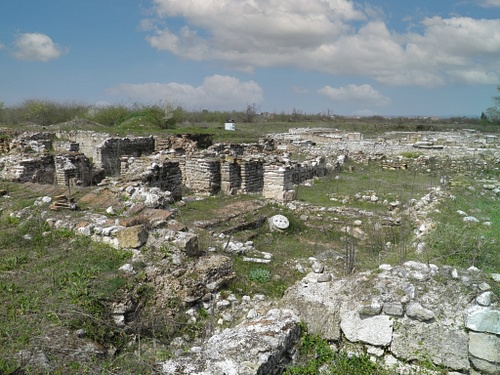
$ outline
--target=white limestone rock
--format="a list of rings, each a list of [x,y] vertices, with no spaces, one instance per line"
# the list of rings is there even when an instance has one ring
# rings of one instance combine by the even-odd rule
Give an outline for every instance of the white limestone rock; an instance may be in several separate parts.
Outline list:
[[[369,317],[362,320],[357,312],[350,310],[346,310],[341,313],[341,321],[340,326],[346,338],[352,342],[361,342],[376,346],[387,346],[391,343],[393,326],[394,321],[388,316],[380,315]]]
[[[430,321],[434,319],[435,318],[435,314],[431,310],[427,309],[420,305],[420,303],[416,302],[413,302],[409,303],[406,309],[406,315],[410,318],[415,319],[422,322]]]
[[[453,327],[449,328],[436,323],[423,323],[415,320],[403,319],[396,325],[390,350],[396,357],[406,361],[411,361],[415,360],[422,361],[429,360],[438,365],[442,365],[455,370],[465,370],[470,367],[468,359],[468,335],[462,330]]]
[[[477,306],[475,306],[466,311],[465,322],[466,327],[471,330],[476,332],[480,332],[489,333],[500,335],[500,310],[496,310]]]

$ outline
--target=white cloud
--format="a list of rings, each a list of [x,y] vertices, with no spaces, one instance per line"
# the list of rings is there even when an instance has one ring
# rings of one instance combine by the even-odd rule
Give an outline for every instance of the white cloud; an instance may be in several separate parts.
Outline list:
[[[292,56],[302,54],[320,47],[333,37],[342,35],[350,26],[344,21],[362,20],[365,16],[356,9],[351,1],[341,0],[332,0],[326,1],[314,0],[305,2],[301,0],[244,0],[228,1],[206,0],[155,0],[157,13],[161,17],[179,17],[186,19],[186,25],[177,31],[166,28],[158,28],[154,34],[147,37],[148,42],[156,49],[168,51],[176,55],[197,60],[224,60],[236,66],[271,66],[287,64]]]
[[[358,85],[351,84],[347,86],[336,88],[327,85],[317,91],[319,93],[328,97],[331,101],[336,102],[353,103],[357,104],[381,106],[390,104],[390,99],[384,96],[368,84]]]
[[[480,5],[484,7],[500,7],[500,0],[480,0]]]
[[[175,105],[179,105],[184,108],[191,109],[210,108],[216,110],[226,110],[245,107],[250,103],[260,103],[263,99],[263,92],[260,86],[256,83],[252,81],[243,82],[236,78],[230,76],[214,75],[204,79],[202,85],[197,87],[187,84],[173,82],[167,83],[154,83],[134,84],[126,83],[110,88],[108,92],[114,95],[125,95],[132,98],[137,98],[141,100],[152,101],[164,100]]]
[[[62,54],[66,52],[65,50],[53,42],[51,38],[45,34],[39,33],[24,33],[17,35],[17,36],[14,42],[14,55],[17,59],[22,60],[38,61],[47,62],[47,61],[59,58]]]
[[[152,30],[146,38],[152,47],[181,57],[198,61],[216,60],[225,62],[237,69],[249,72],[258,67],[290,66],[335,74],[365,76],[390,85],[414,85],[430,87],[460,82],[483,84],[487,76],[497,83],[500,79],[498,64],[500,49],[500,19],[476,19],[468,17],[431,17],[422,20],[417,32],[397,32],[387,27],[381,9],[346,0],[234,0],[230,1],[210,0],[154,0],[157,19],[148,19],[147,24]],[[483,0],[483,5],[498,6],[500,0]],[[183,20],[182,26],[177,24],[179,19]],[[471,71],[484,73],[470,75]]]
[[[0,42],[0,50],[5,48],[5,44],[4,44]]]

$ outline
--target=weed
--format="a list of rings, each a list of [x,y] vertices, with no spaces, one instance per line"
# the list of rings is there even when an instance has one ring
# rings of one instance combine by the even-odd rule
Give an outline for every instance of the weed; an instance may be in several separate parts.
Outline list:
[[[209,315],[207,311],[204,307],[201,307],[199,311],[199,314],[200,318],[204,319],[208,318]]]
[[[389,375],[388,371],[370,360],[368,356],[364,354],[350,356],[343,351],[335,352],[326,340],[317,335],[311,334],[302,329],[302,334],[299,349],[298,365],[287,367],[283,375],[313,375],[323,373],[327,373],[333,375],[358,374],[366,374]]]
[[[120,265],[130,254],[93,242],[88,238],[75,236],[71,231],[63,230],[53,231],[48,235],[41,235],[47,229],[43,221],[34,219],[26,221],[20,220],[17,227],[7,220],[0,220],[0,256],[5,260],[0,267],[0,317],[0,332],[9,334],[0,335],[1,358],[0,373],[7,373],[8,359],[21,349],[29,349],[38,344],[34,340],[37,336],[51,328],[59,326],[77,329],[83,328],[89,338],[101,343],[112,343],[119,349],[123,344],[123,336],[110,317],[105,302],[116,298],[118,291],[127,286],[126,282],[120,276],[108,278],[103,274],[116,273]],[[25,233],[30,233],[31,240],[22,239]],[[9,274],[8,283],[2,276]]]
[[[0,374],[14,374],[18,368],[19,366],[16,361],[4,359],[0,358]]]
[[[269,281],[270,277],[271,274],[269,270],[265,268],[255,268],[250,271],[248,277],[250,281],[255,281],[260,283],[264,283],[268,281]]]

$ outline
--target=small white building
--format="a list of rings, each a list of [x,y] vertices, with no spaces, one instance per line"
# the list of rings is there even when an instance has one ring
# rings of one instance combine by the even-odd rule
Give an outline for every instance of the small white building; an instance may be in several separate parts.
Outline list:
[[[230,131],[235,131],[236,129],[236,125],[234,121],[235,120],[227,120],[224,125],[224,129]]]

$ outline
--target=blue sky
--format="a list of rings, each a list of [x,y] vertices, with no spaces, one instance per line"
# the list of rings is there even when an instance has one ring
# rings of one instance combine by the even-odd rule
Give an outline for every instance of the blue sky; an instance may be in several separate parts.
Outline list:
[[[189,110],[243,110],[254,103],[260,111],[283,112],[327,113],[346,115],[420,115],[424,116],[477,115],[493,104],[492,98],[500,81],[500,0],[385,0],[363,1],[329,0],[1,0],[0,8],[0,101],[8,105],[15,105],[27,99],[43,99],[68,102],[133,104],[166,103],[181,106]]]

